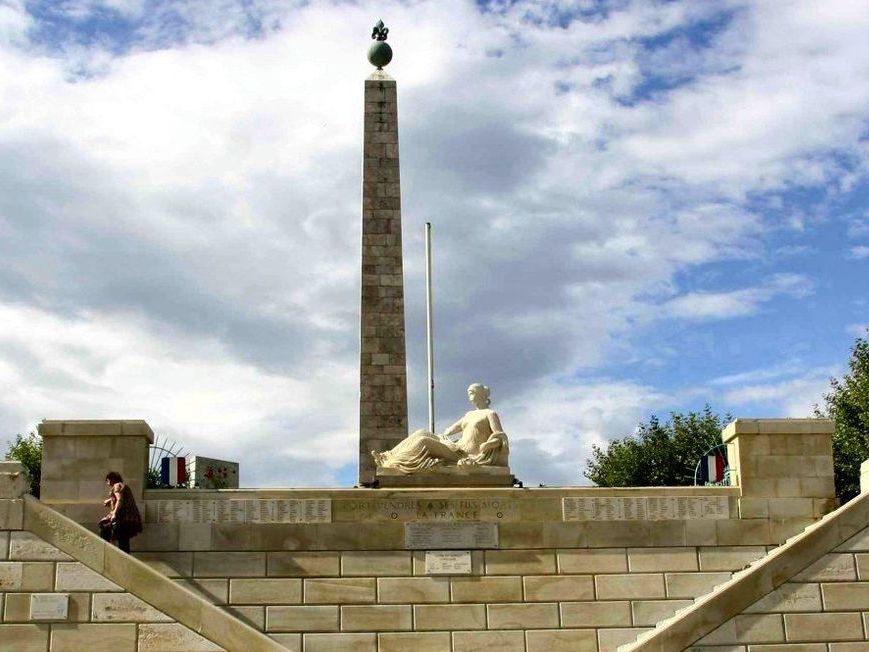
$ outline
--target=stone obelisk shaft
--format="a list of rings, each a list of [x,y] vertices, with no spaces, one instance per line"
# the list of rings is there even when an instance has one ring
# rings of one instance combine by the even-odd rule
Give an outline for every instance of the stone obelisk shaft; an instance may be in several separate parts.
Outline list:
[[[362,258],[359,483],[369,484],[375,479],[375,465],[370,451],[390,449],[407,435],[407,390],[400,193],[396,81],[379,69],[365,81],[362,216]]]

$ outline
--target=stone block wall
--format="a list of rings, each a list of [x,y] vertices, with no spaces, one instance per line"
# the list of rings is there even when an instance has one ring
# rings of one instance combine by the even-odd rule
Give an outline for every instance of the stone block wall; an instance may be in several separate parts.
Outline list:
[[[220,648],[151,606],[29,532],[17,530],[0,530],[0,652],[83,652],[99,652],[103,650],[115,652],[219,652]],[[68,617],[62,622],[34,621],[30,615],[31,595],[60,592],[69,596]]]
[[[471,575],[425,576],[423,551],[201,551],[136,553],[138,557],[272,636],[292,650],[351,650],[365,652],[404,650],[443,652],[478,649],[530,652],[561,650],[612,650],[731,577],[731,572],[766,554],[766,546],[685,546],[671,547],[473,551]]]

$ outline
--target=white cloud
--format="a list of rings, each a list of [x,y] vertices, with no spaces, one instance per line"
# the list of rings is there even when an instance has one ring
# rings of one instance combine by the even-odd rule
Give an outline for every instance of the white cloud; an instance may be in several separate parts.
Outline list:
[[[809,295],[812,291],[812,283],[806,276],[797,274],[778,274],[763,285],[726,292],[698,292],[683,294],[667,302],[664,306],[668,315],[678,318],[694,320],[725,319],[753,314],[759,311],[764,303],[782,295],[800,298]]]
[[[859,245],[851,248],[849,252],[850,257],[854,259],[861,260],[869,257],[869,246],[865,245]]]
[[[818,405],[823,406],[823,396],[830,390],[830,378],[841,373],[840,367],[822,367],[807,370],[798,375],[773,383],[744,384],[724,393],[724,400],[730,404],[739,408],[743,411],[762,409],[763,413],[748,413],[742,412],[743,416],[813,417],[813,406]],[[770,406],[780,406],[775,413],[770,414]]]

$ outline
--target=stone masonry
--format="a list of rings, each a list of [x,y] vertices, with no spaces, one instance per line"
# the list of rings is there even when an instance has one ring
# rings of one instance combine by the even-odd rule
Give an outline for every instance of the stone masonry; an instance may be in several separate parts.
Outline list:
[[[374,481],[375,466],[369,451],[389,449],[407,435],[407,393],[399,168],[396,83],[389,75],[378,69],[365,82],[362,215],[362,254],[359,483],[368,484]]]

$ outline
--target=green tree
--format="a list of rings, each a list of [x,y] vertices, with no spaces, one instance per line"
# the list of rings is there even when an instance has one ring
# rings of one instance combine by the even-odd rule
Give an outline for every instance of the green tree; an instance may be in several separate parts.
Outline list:
[[[5,459],[18,461],[23,464],[29,477],[30,485],[30,492],[33,496],[38,498],[40,494],[40,484],[43,443],[38,434],[31,432],[26,437],[19,434],[6,452]]]
[[[849,363],[849,372],[840,380],[835,378],[831,379],[831,391],[824,396],[826,404],[824,408],[815,407],[815,414],[819,417],[827,417],[834,420],[833,451],[836,493],[843,504],[860,493],[860,465],[869,458],[869,338],[869,327],[865,337],[858,337],[852,348]]]
[[[651,416],[648,423],[640,423],[636,433],[627,437],[609,442],[605,449],[594,445],[591,458],[586,461],[585,476],[599,486],[613,487],[624,486],[680,486],[693,484],[695,464],[710,448],[722,443],[721,430],[732,418],[728,415],[721,419],[708,405],[700,412],[671,413],[669,421],[662,423],[655,415]]]

